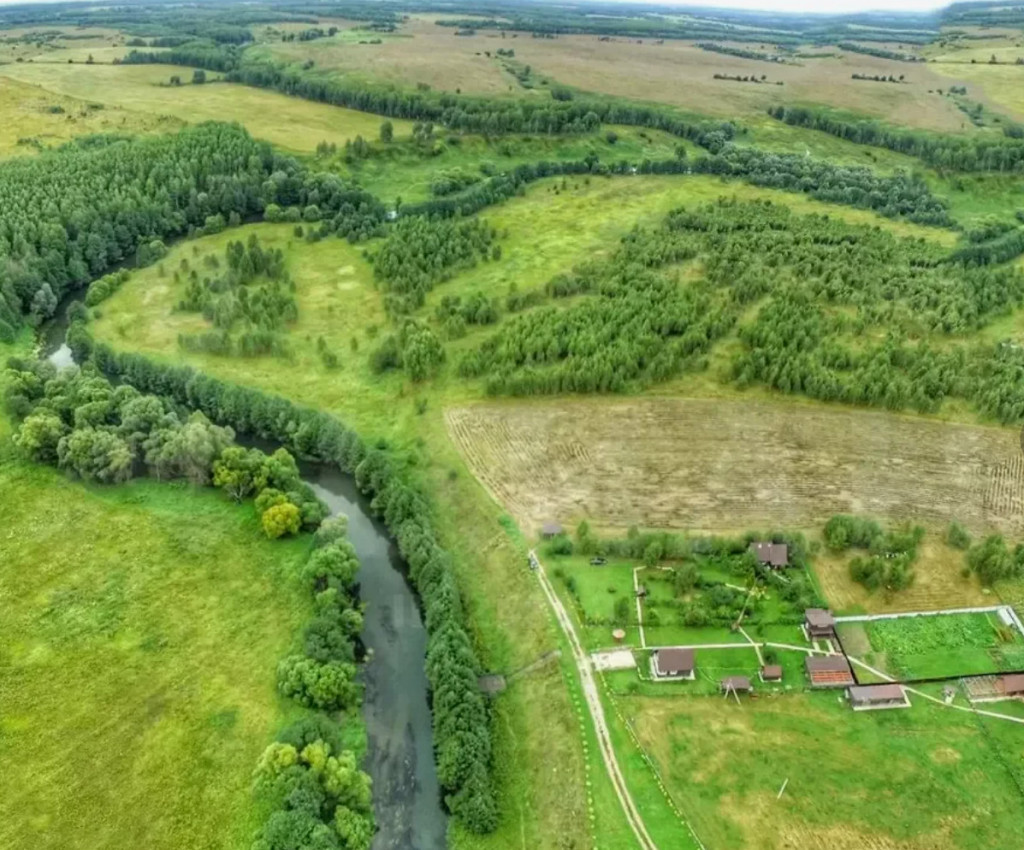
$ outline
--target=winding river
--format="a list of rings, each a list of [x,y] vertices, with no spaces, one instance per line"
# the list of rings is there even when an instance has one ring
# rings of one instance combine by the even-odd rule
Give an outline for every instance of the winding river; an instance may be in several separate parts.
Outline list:
[[[427,636],[415,596],[408,583],[403,562],[385,527],[371,516],[367,501],[358,493],[352,477],[324,464],[299,462],[301,474],[334,514],[347,515],[349,536],[361,562],[358,576],[360,598],[366,603],[362,640],[369,653],[361,674],[365,685],[364,715],[369,747],[364,767],[373,780],[373,798],[378,829],[371,850],[444,850],[447,824],[434,762],[431,720],[428,702],[428,684],[424,670]],[[54,319],[40,329],[42,354],[60,368],[74,364],[72,353],[65,343],[67,298]],[[277,446],[244,439],[239,441],[273,451]]]

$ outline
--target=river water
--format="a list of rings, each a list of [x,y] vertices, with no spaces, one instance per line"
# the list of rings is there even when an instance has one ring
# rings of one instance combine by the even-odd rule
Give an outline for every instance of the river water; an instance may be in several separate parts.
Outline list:
[[[424,669],[427,635],[415,597],[406,579],[405,566],[385,527],[373,518],[365,499],[357,490],[352,477],[324,464],[299,462],[302,477],[330,509],[332,515],[343,514],[348,518],[348,534],[361,562],[357,576],[360,597],[366,604],[361,640],[369,653],[361,673],[365,686],[364,716],[368,740],[368,753],[363,767],[373,779],[373,798],[378,829],[371,850],[444,850],[447,824],[434,762],[431,720],[428,702],[428,685]],[[60,368],[75,362],[64,340],[66,329],[66,304],[62,304],[55,318],[39,330],[43,355]],[[267,452],[277,447],[242,438],[239,443],[257,444]]]

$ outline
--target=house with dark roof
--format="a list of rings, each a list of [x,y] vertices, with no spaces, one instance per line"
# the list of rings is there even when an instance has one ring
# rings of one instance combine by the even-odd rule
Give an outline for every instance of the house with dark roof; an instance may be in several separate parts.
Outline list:
[[[831,654],[822,656],[809,655],[805,660],[805,667],[812,688],[825,688],[848,687],[856,684],[849,664],[844,655]]]
[[[783,672],[782,665],[764,665],[760,671],[759,676],[762,682],[781,682],[783,678]]]
[[[852,686],[847,689],[847,693],[851,706],[855,711],[910,707],[910,702],[902,686],[895,683],[887,683],[863,686]]]
[[[755,557],[760,564],[775,569],[785,568],[789,565],[788,544],[762,541],[750,543],[748,549]]]
[[[753,690],[752,685],[748,677],[737,675],[724,678],[720,683],[720,689],[723,694],[735,693],[738,694],[749,694]]]
[[[655,678],[687,679],[692,680],[695,676],[695,655],[693,649],[685,648],[663,648],[655,651],[652,660],[652,670]]]
[[[996,686],[997,691],[1003,695],[1009,697],[1020,697],[1024,698],[1024,674],[1009,674],[1003,676],[997,681]]]
[[[804,626],[809,639],[822,638],[830,638],[834,636],[835,620],[830,610],[815,608],[805,610],[805,621]]]

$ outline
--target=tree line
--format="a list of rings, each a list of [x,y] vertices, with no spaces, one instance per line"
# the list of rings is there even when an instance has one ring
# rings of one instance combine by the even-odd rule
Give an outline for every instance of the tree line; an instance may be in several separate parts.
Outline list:
[[[490,710],[476,682],[481,667],[466,629],[462,603],[449,554],[437,538],[427,497],[409,481],[408,472],[387,450],[369,446],[331,415],[295,405],[285,399],[210,378],[188,367],[163,364],[87,341],[85,354],[90,351],[98,367],[111,378],[145,392],[156,392],[239,431],[278,442],[300,457],[315,459],[354,475],[358,488],[371,498],[371,509],[381,517],[395,538],[421,600],[428,634],[427,673],[430,683],[438,773],[448,809],[471,831],[484,833],[495,829],[499,816],[493,783]]]
[[[770,54],[760,51],[734,47],[712,42],[698,42],[694,45],[703,50],[737,57],[779,64],[798,64],[791,61],[787,61],[786,57],[776,54]]]
[[[769,115],[790,125],[818,130],[855,143],[884,148],[918,158],[937,169],[958,172],[978,172],[987,171],[1019,173],[1024,170],[1024,141],[1006,136],[984,135],[952,135],[890,127],[873,120],[846,118],[827,110],[804,107],[777,106],[769,109]]]
[[[926,57],[886,49],[878,47],[863,45],[848,41],[840,41],[837,45],[840,49],[848,51],[894,61],[911,62],[927,62]]]

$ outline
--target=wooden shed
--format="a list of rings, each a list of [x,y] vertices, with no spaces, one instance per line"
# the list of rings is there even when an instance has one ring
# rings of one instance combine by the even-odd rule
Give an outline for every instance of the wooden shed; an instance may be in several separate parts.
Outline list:
[[[788,544],[762,541],[750,543],[749,550],[755,557],[760,564],[776,569],[780,569],[789,566]]]
[[[780,682],[783,678],[783,669],[781,665],[772,664],[763,666],[760,671],[759,675],[762,682]]]
[[[1024,697],[1024,674],[1010,674],[1000,677],[996,686],[998,691],[1005,696],[1016,697]]]
[[[749,677],[737,675],[724,678],[720,683],[720,689],[723,694],[735,693],[738,694],[746,694],[751,693],[753,689]]]
[[[564,533],[563,527],[558,523],[553,521],[544,523],[541,530],[542,537],[546,538],[550,538],[558,536]]]

